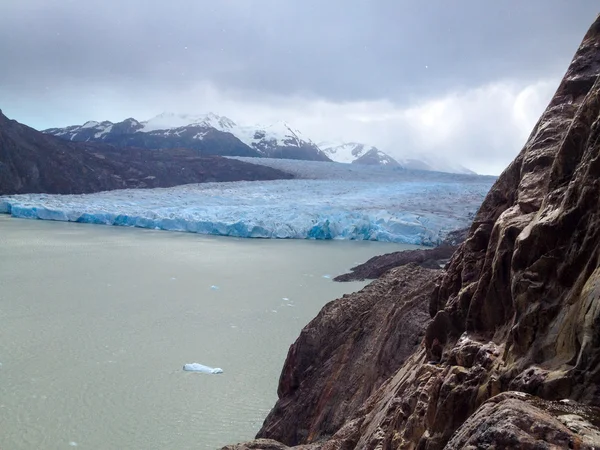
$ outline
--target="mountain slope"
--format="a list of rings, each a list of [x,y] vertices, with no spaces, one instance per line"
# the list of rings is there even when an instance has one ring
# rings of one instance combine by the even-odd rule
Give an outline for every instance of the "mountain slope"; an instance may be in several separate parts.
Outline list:
[[[69,142],[40,132],[5,117],[0,110],[0,195],[20,193],[84,193],[123,188],[164,187],[197,182],[269,179],[285,179],[293,177],[278,170],[218,157],[200,157],[192,151],[187,149],[159,150],[144,150],[133,148],[118,148],[105,144]],[[84,129],[92,129],[95,125]]]
[[[232,131],[237,136],[253,148],[260,152],[263,156],[271,158],[308,160],[319,161],[331,161],[323,151],[311,141],[303,137],[299,131],[292,129],[286,122],[278,122],[267,127],[260,127],[255,129],[251,127],[241,127],[236,130]]]
[[[162,114],[145,122],[139,122],[134,119],[130,118],[118,123],[89,121],[82,125],[48,129],[42,132],[71,141],[84,142],[103,142],[123,147],[127,146],[151,149],[163,149],[184,148],[195,150],[198,155],[245,156],[262,156],[259,152],[247,146],[228,131],[228,119],[210,115],[198,117],[182,116],[171,114]]]

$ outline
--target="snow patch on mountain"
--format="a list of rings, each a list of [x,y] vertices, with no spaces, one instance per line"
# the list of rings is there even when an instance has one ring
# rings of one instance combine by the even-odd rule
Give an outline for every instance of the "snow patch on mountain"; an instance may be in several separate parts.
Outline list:
[[[194,126],[211,127],[220,131],[229,132],[237,125],[230,119],[224,116],[219,116],[213,113],[204,114],[199,116],[186,114],[180,114],[165,112],[154,117],[146,121],[141,122],[142,127],[137,132],[149,132],[159,130],[167,130],[185,127]]]
[[[209,127],[232,134],[245,144],[258,150],[267,145],[283,147],[288,146],[300,147],[305,143],[312,143],[309,139],[303,137],[299,131],[294,129],[286,122],[280,121],[267,126],[255,125],[241,125],[226,117],[210,113],[198,116],[184,114],[164,113],[142,123],[143,127],[137,132],[149,132],[159,130],[169,130],[194,126]]]
[[[346,163],[351,163],[369,150],[374,147],[352,142],[350,143],[319,142],[318,144],[319,148],[325,152],[329,158],[335,162]]]
[[[375,147],[366,144],[353,142],[347,143],[321,142],[318,145],[329,158],[335,162],[363,164],[368,165],[398,165],[398,162],[391,156]]]
[[[82,129],[91,128],[97,127],[99,124],[99,122],[93,121],[89,121],[85,123],[81,126]]]
[[[284,121],[279,121],[267,126],[257,125],[241,125],[226,117],[211,113],[199,116],[186,114],[163,113],[141,123],[141,127],[136,131],[155,134],[162,133],[166,137],[192,127],[211,128],[231,134],[247,145],[265,156],[273,156],[277,151],[279,157],[285,157],[287,152],[292,157],[305,156],[309,159],[328,159],[314,143]],[[305,153],[294,155],[289,148],[302,149]],[[198,133],[193,137],[200,140],[205,134]]]
[[[100,131],[94,134],[94,137],[97,138],[97,139],[102,137],[102,136],[107,134],[110,133],[113,127],[113,124],[110,124]]]
[[[231,132],[243,142],[268,156],[270,149],[281,147],[293,147],[300,148],[304,146],[315,146],[310,139],[304,137],[299,130],[293,128],[287,123],[283,121],[279,121],[265,127],[261,126],[239,126]],[[315,150],[320,151],[316,147]]]

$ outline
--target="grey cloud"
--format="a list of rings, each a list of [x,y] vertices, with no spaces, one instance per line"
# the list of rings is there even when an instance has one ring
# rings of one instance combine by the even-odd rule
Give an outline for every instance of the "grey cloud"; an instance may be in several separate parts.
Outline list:
[[[69,84],[83,85],[109,81],[141,89],[185,89],[200,81],[209,81],[221,88],[285,95],[301,93],[337,101],[384,98],[404,103],[416,97],[437,95],[444,91],[510,77],[531,79],[563,70],[598,8],[595,1],[540,0],[491,2],[477,0],[420,2],[393,0],[328,0],[281,1],[277,0],[172,1],[134,0],[125,1],[7,0],[0,7],[0,56],[5,69],[0,72],[0,86],[32,91]]]

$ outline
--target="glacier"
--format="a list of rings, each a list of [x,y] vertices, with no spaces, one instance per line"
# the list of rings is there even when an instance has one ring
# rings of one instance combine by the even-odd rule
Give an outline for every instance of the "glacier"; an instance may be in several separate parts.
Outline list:
[[[493,182],[493,177],[458,175],[367,167],[363,169],[337,163],[277,160],[277,166],[289,165],[299,179],[286,180],[192,184],[170,188],[118,190],[78,195],[23,194],[0,197],[0,212],[17,218],[38,219],[124,226],[249,238],[338,239],[382,241],[432,246],[439,244],[449,231],[468,226]],[[337,170],[325,170],[330,164]]]

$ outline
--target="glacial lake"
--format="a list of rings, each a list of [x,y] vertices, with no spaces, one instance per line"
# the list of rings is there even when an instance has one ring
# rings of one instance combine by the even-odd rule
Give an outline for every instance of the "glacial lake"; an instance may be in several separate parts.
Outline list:
[[[373,256],[416,246],[375,242],[243,239],[107,226],[18,219],[0,215],[0,448],[13,450],[52,449],[210,449],[252,438],[275,402],[278,379],[288,349],[303,328],[327,302],[363,287],[366,283],[336,283],[330,279]],[[224,369],[220,375],[183,372],[182,365],[194,362]]]

